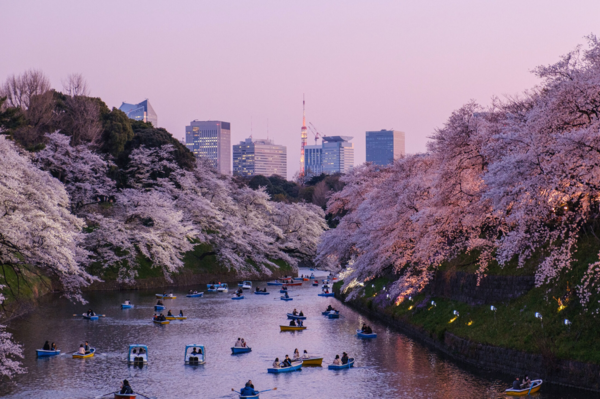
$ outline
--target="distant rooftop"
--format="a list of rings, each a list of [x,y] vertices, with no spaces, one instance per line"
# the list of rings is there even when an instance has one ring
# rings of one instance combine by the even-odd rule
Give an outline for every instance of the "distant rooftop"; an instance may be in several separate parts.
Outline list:
[[[353,139],[353,137],[349,136],[325,136],[321,139],[325,142],[338,142],[349,141]]]

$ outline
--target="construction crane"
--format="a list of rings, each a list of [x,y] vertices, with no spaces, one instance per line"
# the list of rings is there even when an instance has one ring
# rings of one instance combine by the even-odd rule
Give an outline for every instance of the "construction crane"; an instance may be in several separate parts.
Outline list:
[[[309,128],[312,134],[314,135],[315,139],[315,145],[317,145],[317,143],[318,139],[323,137],[323,136],[316,128],[312,123],[313,122],[309,122]]]

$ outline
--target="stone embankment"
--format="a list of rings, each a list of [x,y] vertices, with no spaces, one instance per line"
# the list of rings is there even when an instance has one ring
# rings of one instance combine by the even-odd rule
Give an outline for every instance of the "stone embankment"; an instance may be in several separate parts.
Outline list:
[[[388,301],[375,300],[367,307],[361,300],[352,300],[345,303],[359,311],[392,327],[412,338],[440,351],[456,361],[483,371],[501,372],[512,378],[518,375],[528,374],[531,378],[540,378],[549,383],[600,392],[600,365],[554,358],[550,355],[528,353],[496,346],[478,343],[455,335],[447,331],[441,336],[433,334],[411,323],[407,320],[393,317],[385,311]],[[524,294],[533,287],[533,277],[525,276],[486,276],[477,287],[476,277],[462,272],[450,273],[441,272],[427,289],[432,297],[442,297],[470,304],[483,304],[516,298]],[[336,289],[336,297],[342,301],[346,298]]]

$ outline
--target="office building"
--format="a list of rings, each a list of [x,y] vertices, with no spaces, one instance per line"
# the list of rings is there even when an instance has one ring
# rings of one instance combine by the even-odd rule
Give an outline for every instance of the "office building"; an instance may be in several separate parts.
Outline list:
[[[322,145],[306,145],[305,148],[305,177],[309,179],[314,176],[318,176],[323,172],[322,157]]]
[[[265,139],[256,139],[248,138],[237,145],[233,145],[233,170],[235,175],[248,176],[262,175],[268,177],[274,175],[278,175],[287,180],[287,150],[285,146],[274,144],[271,140]]]
[[[349,141],[353,138],[349,136],[324,136],[322,146],[322,172],[327,174],[342,173],[348,173],[353,168],[354,162],[354,145]]]
[[[194,120],[186,128],[186,145],[188,149],[194,153],[196,157],[209,159],[217,171],[223,174],[231,175],[231,134],[230,123],[221,121],[202,121]]]
[[[376,165],[387,165],[393,163],[394,160],[400,158],[405,155],[405,136],[404,132],[389,130],[383,130],[379,131],[366,131],[366,161],[371,162]]]
[[[131,104],[123,102],[119,109],[125,113],[129,118],[134,120],[146,122],[150,122],[154,127],[158,127],[157,120],[157,115],[153,108],[150,104],[148,100],[146,100],[138,104]]]

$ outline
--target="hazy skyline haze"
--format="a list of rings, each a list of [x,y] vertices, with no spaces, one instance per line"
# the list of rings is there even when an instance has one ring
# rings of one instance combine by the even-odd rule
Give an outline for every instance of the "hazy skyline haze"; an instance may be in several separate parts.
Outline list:
[[[360,2],[356,1],[304,2],[257,1],[201,2],[80,2],[72,1],[40,2],[1,2],[3,46],[0,79],[33,68],[45,71],[55,88],[62,89],[61,80],[74,71],[85,75],[93,96],[100,97],[111,107],[119,107],[122,101],[136,103],[148,98],[158,114],[158,124],[178,138],[184,137],[185,127],[192,119],[229,121],[232,127],[232,145],[249,136],[252,120],[254,138],[267,138],[267,119],[270,138],[288,148],[288,178],[299,170],[302,94],[306,95],[307,119],[326,135],[354,136],[356,165],[365,161],[365,131],[392,129],[406,132],[406,153],[425,152],[427,137],[445,122],[451,112],[472,99],[487,106],[493,96],[516,95],[539,82],[530,71],[539,65],[552,63],[579,44],[585,44],[584,36],[597,32],[600,2],[521,1],[432,1],[415,3],[396,1]],[[308,145],[315,143],[309,132]]]

